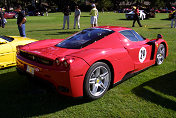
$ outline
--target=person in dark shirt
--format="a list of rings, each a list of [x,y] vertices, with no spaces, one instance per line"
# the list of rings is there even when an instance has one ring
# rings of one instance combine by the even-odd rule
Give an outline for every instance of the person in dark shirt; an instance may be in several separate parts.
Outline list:
[[[69,6],[68,6],[63,10],[64,16],[63,25],[63,29],[65,29],[65,24],[67,20],[67,29],[69,29],[69,15],[71,15],[71,9],[70,11]]]
[[[25,27],[26,19],[24,12],[21,11],[21,6],[19,5],[16,10],[18,15],[17,20],[18,29],[21,37],[26,37],[25,31]]]
[[[4,16],[2,8],[0,10],[0,27],[4,28],[5,26],[4,20]]]
[[[171,18],[171,28],[173,28],[173,25],[175,29],[176,27],[176,11],[175,7],[172,7],[173,10]],[[174,24],[175,21],[175,26]]]
[[[133,19],[133,23],[132,27],[136,26],[135,25],[136,20],[138,24],[141,28],[143,26],[141,25],[139,16],[140,14],[139,12],[139,8],[138,7],[134,7],[134,13],[135,13],[133,17],[134,21]]]

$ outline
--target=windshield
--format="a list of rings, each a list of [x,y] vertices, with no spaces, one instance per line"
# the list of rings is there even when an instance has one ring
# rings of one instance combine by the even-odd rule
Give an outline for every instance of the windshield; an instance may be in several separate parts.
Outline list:
[[[68,38],[56,45],[58,47],[70,49],[80,49],[93,43],[101,39],[110,34],[114,32],[114,31],[106,29],[98,28],[88,28],[90,29],[85,29],[72,36]]]
[[[15,39],[14,38],[5,36],[0,36],[0,38],[5,40],[9,42],[11,42]]]

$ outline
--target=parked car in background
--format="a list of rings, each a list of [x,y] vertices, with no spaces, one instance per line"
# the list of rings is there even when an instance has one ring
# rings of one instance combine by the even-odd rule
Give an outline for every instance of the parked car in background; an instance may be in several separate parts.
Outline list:
[[[165,9],[157,9],[156,8],[155,13],[172,13],[174,11],[167,9],[169,10]]]
[[[149,18],[155,18],[155,10],[151,10],[149,11],[144,11],[144,12],[146,15],[147,20]]]
[[[160,13],[171,13],[172,11],[173,10],[165,9],[160,9]]]
[[[29,11],[27,14],[27,15],[32,16],[44,16],[44,12],[41,12],[37,10],[33,10],[35,11]]]
[[[16,65],[16,46],[21,45],[23,45],[33,42],[38,40],[27,38],[16,36],[0,36],[0,69],[3,68]]]
[[[155,13],[160,13],[160,11],[161,10],[157,9],[156,8]]]
[[[132,11],[132,9],[128,8],[124,8],[123,11],[123,13],[128,13]]]
[[[165,9],[160,9],[160,13],[167,13],[167,10]]]
[[[124,14],[126,15],[126,19],[130,20],[133,19],[134,13],[135,15],[134,11],[131,11],[131,12]],[[142,20],[146,19],[146,13],[144,13],[144,10],[139,10],[140,14],[139,18],[140,16],[140,20],[141,18]]]
[[[18,14],[17,16],[16,12],[5,12],[4,14],[4,18],[8,19],[17,18]]]

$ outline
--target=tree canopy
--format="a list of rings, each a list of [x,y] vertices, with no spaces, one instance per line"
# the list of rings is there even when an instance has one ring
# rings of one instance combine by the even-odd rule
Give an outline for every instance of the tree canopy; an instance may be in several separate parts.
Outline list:
[[[84,9],[88,8],[86,7],[85,7],[87,2],[92,3],[96,3],[98,9],[111,10],[116,10],[120,8],[121,7],[120,4],[121,2],[134,4],[135,3],[144,3],[144,0],[0,0],[0,8],[3,7],[5,7],[8,11],[11,8],[15,8],[17,4],[19,4],[23,6],[21,7],[25,7],[29,5],[38,6],[39,6],[43,3],[47,3],[47,5],[51,7],[51,6],[55,6],[57,8],[61,10],[66,5],[70,5],[73,10],[75,5],[83,6]],[[165,8],[163,7],[171,8],[172,4],[172,3],[176,2],[175,0],[146,0],[150,2],[150,6],[158,9],[159,8]]]

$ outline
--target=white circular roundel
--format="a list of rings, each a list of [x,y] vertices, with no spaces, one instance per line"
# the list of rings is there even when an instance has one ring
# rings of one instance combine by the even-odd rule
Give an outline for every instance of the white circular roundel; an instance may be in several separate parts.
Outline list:
[[[142,64],[146,58],[147,52],[145,47],[142,47],[139,52],[139,60]]]

